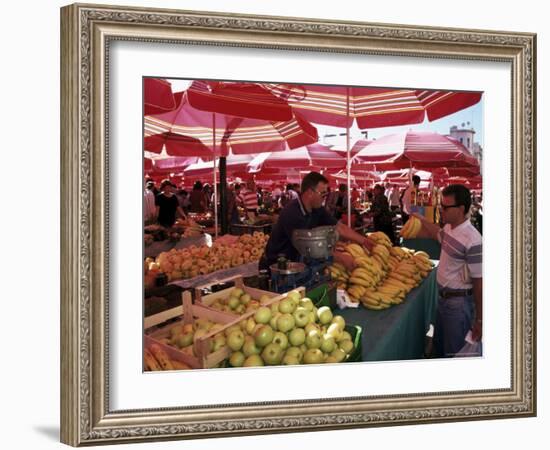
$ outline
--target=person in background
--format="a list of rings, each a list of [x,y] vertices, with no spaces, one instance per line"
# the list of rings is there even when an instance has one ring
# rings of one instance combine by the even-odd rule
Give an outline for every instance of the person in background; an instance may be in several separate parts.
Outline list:
[[[319,226],[328,225],[336,226],[337,231],[341,239],[354,242],[371,250],[375,243],[368,238],[358,233],[343,223],[338,221],[332,216],[327,211],[323,206],[323,200],[327,193],[328,181],[324,176],[316,172],[311,172],[302,179],[301,192],[297,199],[291,201],[281,212],[277,222],[274,226],[263,255],[259,262],[259,270],[269,270],[270,266],[276,262],[278,255],[284,254],[289,261],[298,261],[300,256],[297,250],[292,243],[292,233],[298,229],[312,229]],[[341,252],[334,252],[334,259],[340,262],[350,270],[354,270],[355,264],[354,259],[351,255]]]
[[[152,224],[156,220],[156,216],[155,195],[153,192],[154,186],[154,181],[147,181],[145,186],[144,193],[144,207],[143,211],[144,215],[144,223],[147,225]]]
[[[360,194],[356,187],[353,187],[352,189],[351,196],[351,200],[353,206],[356,203],[360,196]]]
[[[190,202],[190,206],[189,211],[195,213],[202,213],[206,212],[208,202],[205,194],[203,190],[203,184],[199,181],[195,181],[189,200]]]
[[[380,231],[387,235],[391,242],[395,245],[396,241],[395,234],[393,229],[392,216],[387,198],[384,193],[384,187],[381,185],[376,185],[374,189],[374,196],[372,204],[369,211],[373,218],[373,222],[375,231]]]
[[[230,187],[227,191],[227,208],[228,220],[230,224],[238,224],[240,223],[237,198],[240,193],[240,183],[236,183]]]
[[[404,192],[401,198],[402,206],[402,216],[403,224],[407,221],[409,216],[413,211],[412,205],[416,205],[416,199],[419,189],[420,182],[421,180],[419,176],[413,175],[411,181],[412,181]]]
[[[212,187],[209,183],[205,183],[203,186],[203,191],[206,201],[206,205],[205,210],[213,209],[214,201],[213,196],[214,196]]]
[[[347,185],[343,184],[339,185],[338,193],[335,199],[335,203],[333,208],[334,212],[334,216],[338,221],[347,211]]]
[[[190,204],[189,198],[189,194],[185,189],[181,189],[177,191],[176,196],[178,200],[180,206],[184,212],[187,212],[189,208]]]
[[[295,200],[298,196],[297,192],[294,189],[294,188],[293,184],[289,183],[288,183],[286,187],[286,190],[281,196],[279,203],[280,208],[284,208],[290,201]]]
[[[178,200],[174,192],[175,187],[170,180],[166,179],[161,182],[160,188],[161,192],[155,197],[156,213],[157,219],[160,225],[164,227],[169,228],[173,226],[176,220],[176,216],[178,215],[184,219],[186,219],[186,215],[179,205]]]
[[[248,180],[244,189],[242,187],[240,192],[241,202],[250,219],[254,218],[256,216],[258,208],[258,200],[256,188],[254,180]]]
[[[465,338],[470,331],[473,342],[482,340],[483,305],[482,298],[482,237],[472,224],[469,217],[470,206],[472,201],[470,192],[464,185],[452,184],[443,189],[440,206],[441,218],[445,225],[441,228],[427,220],[424,216],[414,213],[413,215],[421,220],[422,228],[418,237],[428,237],[438,240],[441,244],[441,255],[437,271],[437,280],[439,295],[437,307],[437,315],[434,333],[434,343],[435,357],[451,357],[457,354],[465,344]]]
[[[399,210],[400,204],[400,191],[396,184],[392,184],[389,192],[388,203],[389,201],[390,210],[393,212],[397,212],[395,211]]]

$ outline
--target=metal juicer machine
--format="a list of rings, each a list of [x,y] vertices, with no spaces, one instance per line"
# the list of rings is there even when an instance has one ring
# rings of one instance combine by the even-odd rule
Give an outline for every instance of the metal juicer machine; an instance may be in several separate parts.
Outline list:
[[[288,261],[284,264],[277,263],[270,266],[271,276],[271,289],[277,292],[286,292],[299,286],[303,286],[308,290],[312,289],[321,284],[330,281],[330,275],[328,269],[333,260],[332,254],[338,240],[338,234],[335,226],[322,226],[311,229],[302,229],[293,231],[292,242],[294,246],[300,254],[300,258],[299,262],[294,262]]]

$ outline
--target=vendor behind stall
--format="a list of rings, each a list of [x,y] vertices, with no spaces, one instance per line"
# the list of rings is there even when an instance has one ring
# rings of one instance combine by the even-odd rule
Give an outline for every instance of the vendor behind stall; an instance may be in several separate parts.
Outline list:
[[[298,198],[288,203],[281,212],[277,222],[274,226],[263,255],[259,263],[259,270],[269,270],[269,266],[275,263],[279,254],[284,254],[289,261],[298,261],[300,256],[297,250],[292,243],[292,232],[297,229],[312,229],[320,226],[331,225],[335,226],[340,238],[360,244],[370,249],[375,245],[370,239],[356,232],[329,214],[323,206],[324,199],[328,191],[328,180],[322,175],[316,172],[311,172],[303,178]],[[355,264],[351,255],[335,251],[334,259],[342,263],[349,269],[353,269]]]

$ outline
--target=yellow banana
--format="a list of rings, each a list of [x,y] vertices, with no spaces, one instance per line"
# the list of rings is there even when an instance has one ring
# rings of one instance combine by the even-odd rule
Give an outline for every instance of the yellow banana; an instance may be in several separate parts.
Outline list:
[[[421,257],[423,257],[428,260],[430,259],[430,257],[426,252],[422,251],[416,251],[414,254],[414,256]]]
[[[348,281],[352,284],[366,287],[371,287],[373,283],[362,278],[352,276]]]

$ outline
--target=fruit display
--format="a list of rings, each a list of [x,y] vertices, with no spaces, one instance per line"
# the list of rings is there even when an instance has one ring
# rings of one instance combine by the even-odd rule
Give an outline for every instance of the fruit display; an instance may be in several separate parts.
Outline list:
[[[192,368],[190,366],[176,359],[171,359],[165,350],[159,345],[153,344],[144,348],[144,367],[146,371],[154,371],[177,370],[188,370]]]
[[[181,219],[177,219],[174,225],[173,229],[178,232],[180,232],[182,237],[185,238],[199,236],[203,233],[203,227],[190,218],[185,220]]]
[[[248,289],[249,292],[242,288],[238,287],[234,287],[201,299],[200,302],[206,306],[216,309],[216,310],[233,314],[240,315],[258,309],[260,305],[269,301],[271,297],[276,296],[276,294],[269,295],[263,294],[256,299],[251,296],[255,294],[259,291],[255,289]],[[210,296],[212,300],[209,299]]]
[[[253,313],[229,326],[223,331],[223,335],[231,352],[227,361],[230,367],[245,367],[271,365],[285,365],[339,363],[349,358],[355,347],[351,334],[345,330],[345,320],[340,316],[334,316],[329,307],[324,306],[317,309],[309,298],[302,298],[298,291],[291,291],[281,299],[276,300],[261,306]],[[215,340],[221,333],[210,338]]]
[[[152,279],[160,272],[165,273],[169,281],[192,278],[219,270],[226,269],[259,260],[263,252],[268,236],[260,232],[255,232],[251,235],[247,234],[242,235],[233,243],[229,244],[215,241],[210,248],[206,245],[200,246],[192,246],[181,249],[172,249],[167,252],[160,253],[155,259],[147,258],[145,276]]]
[[[401,237],[405,239],[411,239],[415,238],[418,234],[422,227],[422,223],[418,218],[414,216],[410,216],[406,223],[404,225],[400,232]]]
[[[344,251],[353,257],[356,267],[350,274],[342,264],[336,262],[331,265],[330,270],[332,279],[336,281],[337,288],[346,290],[350,299],[354,302],[361,303],[366,309],[381,310],[403,302],[407,294],[423,280],[430,272],[433,266],[427,254],[402,247],[392,246],[391,242],[384,233],[379,232],[368,235],[376,244],[370,252],[355,244],[347,244]]]

